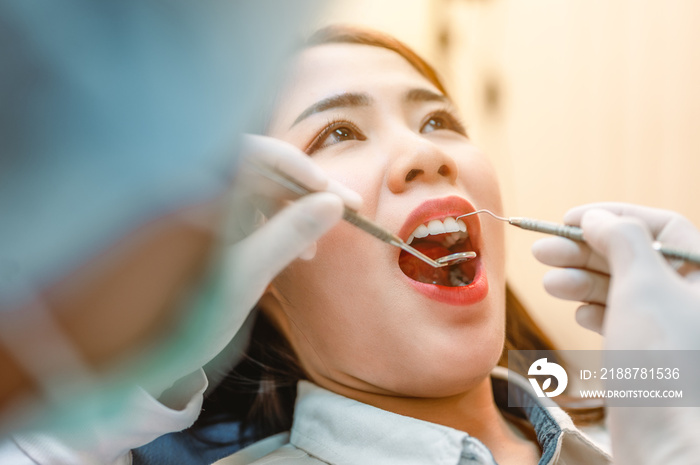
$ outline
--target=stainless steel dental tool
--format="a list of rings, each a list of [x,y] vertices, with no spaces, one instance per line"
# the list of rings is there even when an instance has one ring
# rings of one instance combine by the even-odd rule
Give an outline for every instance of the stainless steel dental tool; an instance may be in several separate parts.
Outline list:
[[[385,242],[400,248],[430,265],[436,268],[458,264],[475,258],[477,254],[472,251],[455,253],[435,259],[432,259],[409,245],[396,235],[373,222],[345,205],[343,219],[379,239]],[[245,160],[246,166],[265,177],[301,196],[315,192],[287,174],[261,163],[250,160]]]
[[[554,235],[560,236],[581,242],[585,242],[582,229],[579,227],[569,225],[565,225],[547,221],[523,217],[502,217],[486,209],[482,209],[456,217],[458,219],[481,213],[486,213],[496,219],[507,222],[512,225],[522,229]],[[658,241],[652,243],[653,248],[669,259],[675,259],[684,261],[698,265],[700,265],[700,253],[673,248],[665,245]]]

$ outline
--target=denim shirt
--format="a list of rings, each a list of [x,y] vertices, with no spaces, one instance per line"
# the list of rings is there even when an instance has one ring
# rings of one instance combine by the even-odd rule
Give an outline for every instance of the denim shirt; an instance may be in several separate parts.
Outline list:
[[[298,386],[298,396],[291,434],[281,434],[254,445],[218,462],[219,465],[263,464],[322,464],[425,465],[429,464],[452,465],[497,465],[490,450],[480,441],[467,433],[448,427],[396,414],[338,395],[303,380]],[[501,409],[507,401],[509,383],[511,395],[520,395],[523,407],[515,412],[532,423],[543,453],[538,465],[591,464],[610,464],[612,459],[575,427],[569,416],[548,399],[537,399],[526,392],[527,380],[503,367],[496,367],[492,373],[494,396]]]

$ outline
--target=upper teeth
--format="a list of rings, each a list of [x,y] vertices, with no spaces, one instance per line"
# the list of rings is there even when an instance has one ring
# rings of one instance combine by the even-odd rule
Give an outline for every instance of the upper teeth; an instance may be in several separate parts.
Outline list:
[[[453,243],[462,238],[466,239],[469,236],[466,225],[462,220],[457,220],[453,217],[448,217],[441,221],[436,219],[431,221],[426,225],[419,225],[408,238],[407,243],[410,245],[414,238],[422,238],[431,235],[437,235],[449,233],[456,233],[449,237],[455,241],[449,240]]]

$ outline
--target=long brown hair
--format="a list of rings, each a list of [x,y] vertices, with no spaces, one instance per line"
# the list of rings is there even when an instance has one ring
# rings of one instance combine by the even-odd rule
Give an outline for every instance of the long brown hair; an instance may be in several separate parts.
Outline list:
[[[226,377],[219,387],[205,400],[204,411],[193,428],[205,426],[225,419],[241,421],[239,431],[244,432],[238,439],[239,444],[243,445],[278,432],[291,428],[297,381],[306,378],[293,349],[263,312],[258,310],[253,328],[249,346],[241,361]],[[449,96],[436,71],[410,48],[395,38],[379,32],[351,26],[331,26],[318,31],[308,40],[307,47],[333,43],[345,43],[367,45],[388,49],[400,55],[447,97]],[[555,345],[531,317],[510,286],[506,285],[506,330],[504,347],[498,365],[508,367],[508,350],[555,350]],[[525,376],[533,359],[522,358],[509,368]],[[567,410],[576,417],[577,409]]]

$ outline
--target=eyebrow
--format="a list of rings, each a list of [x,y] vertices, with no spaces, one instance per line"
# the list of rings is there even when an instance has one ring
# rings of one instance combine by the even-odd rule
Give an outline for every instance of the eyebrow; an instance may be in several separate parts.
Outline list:
[[[336,108],[356,107],[363,106],[368,106],[374,101],[369,95],[362,93],[341,93],[321,100],[313,104],[304,110],[295,120],[289,128],[293,127],[303,120],[314,114]],[[406,92],[403,99],[409,102],[428,102],[432,101],[449,102],[449,98],[443,94],[422,88],[414,88]]]
[[[331,109],[336,108],[350,107],[367,106],[372,103],[372,99],[367,94],[357,93],[343,93],[326,98],[315,103],[310,106],[301,113],[292,124],[290,128],[294,126],[311,115]]]
[[[444,102],[448,102],[451,100],[443,94],[432,91],[428,89],[420,88],[415,88],[410,90],[405,94],[404,99],[410,102],[426,102],[435,101]]]

